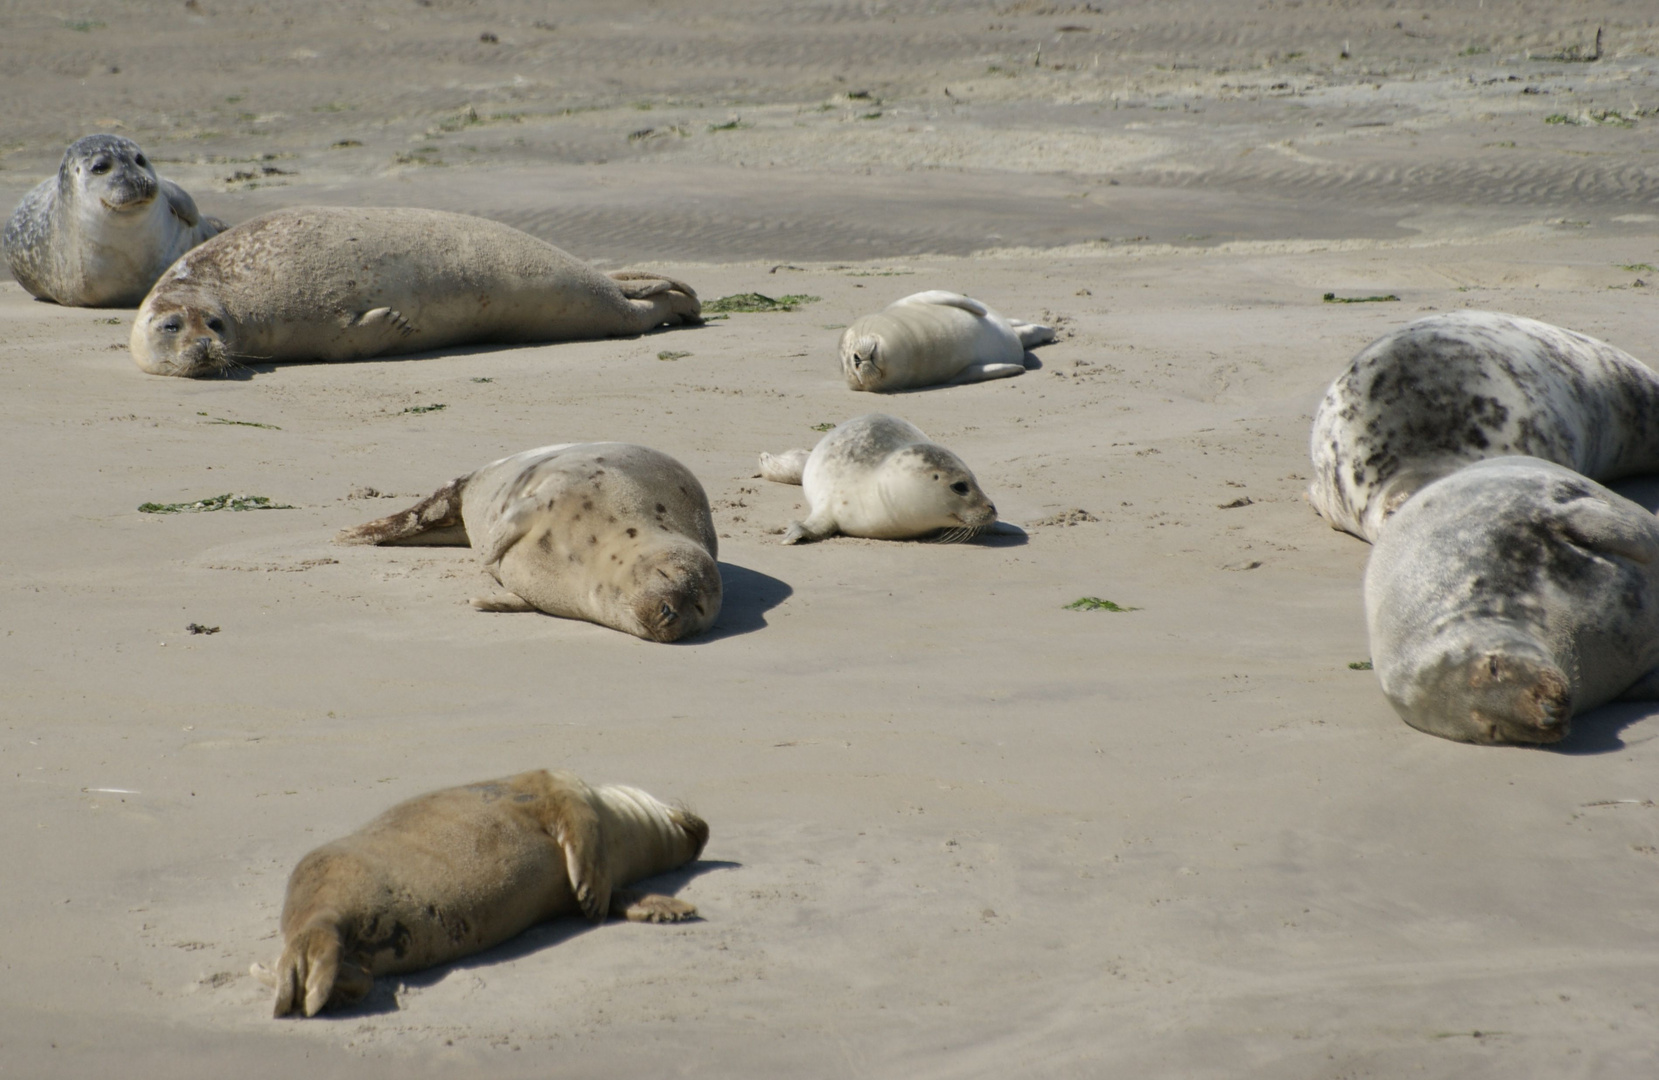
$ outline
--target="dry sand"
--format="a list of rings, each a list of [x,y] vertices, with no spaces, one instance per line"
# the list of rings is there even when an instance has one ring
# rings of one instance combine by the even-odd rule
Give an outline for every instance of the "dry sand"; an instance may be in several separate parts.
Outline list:
[[[0,198],[9,208],[81,133],[131,135],[210,212],[235,221],[287,203],[417,204],[497,216],[605,266],[655,265],[708,296],[749,291],[820,296],[791,314],[744,315],[638,339],[274,369],[201,383],[139,374],[125,351],[130,312],[56,308],[0,283],[3,634],[0,1076],[716,1076],[1625,1077],[1651,1075],[1659,1034],[1659,709],[1625,704],[1596,711],[1554,751],[1457,746],[1405,728],[1368,675],[1359,582],[1368,548],[1323,526],[1302,501],[1310,408],[1359,346],[1419,314],[1471,305],[1545,318],[1658,360],[1659,259],[1659,17],[1648,3],[1015,3],[240,3],[26,2],[0,10]],[[307,849],[421,790],[556,765],[688,801],[713,824],[704,861],[657,882],[698,905],[705,920],[678,927],[550,924],[468,962],[381,984],[362,1010],[278,1023],[247,964],[272,958],[285,874]],[[656,646],[584,623],[469,610],[480,576],[467,551],[340,548],[330,538],[504,452],[586,438],[641,441],[681,458],[714,499],[728,599],[716,632],[682,646]],[[908,418],[963,456],[1026,541],[933,546],[838,539],[795,549],[775,543],[801,492],[754,479],[756,452],[811,444],[817,426],[879,408]],[[833,359],[838,324],[921,288],[953,288],[1064,332],[1024,377],[877,398],[847,391]],[[294,509],[151,516],[138,504],[259,493]],[[1104,596],[1134,612],[1065,611],[1078,596]],[[1396,303],[1322,305],[1327,293],[1399,295]]]

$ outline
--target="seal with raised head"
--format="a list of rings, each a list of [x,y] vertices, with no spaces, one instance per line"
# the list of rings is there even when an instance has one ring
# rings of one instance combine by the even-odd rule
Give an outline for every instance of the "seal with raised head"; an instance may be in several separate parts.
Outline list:
[[[633,921],[676,922],[695,916],[693,905],[666,895],[628,893],[623,886],[681,866],[699,857],[710,833],[703,819],[630,786],[590,786],[569,772],[538,771],[431,792],[397,804],[359,830],[307,853],[290,875],[281,917],[283,952],[272,970],[253,964],[252,974],[275,988],[274,1016],[348,1006],[366,997],[376,976],[414,971],[485,950],[544,920],[579,913],[596,924],[609,916]]]
[[[781,543],[794,544],[839,534],[874,539],[912,539],[928,537],[948,543],[964,540],[997,527],[997,511],[966,464],[950,450],[931,442],[919,428],[904,420],[884,414],[868,414],[844,422],[826,434],[813,449],[760,454],[761,475],[771,481],[803,485],[809,516],[790,525]]]
[[[1315,416],[1310,442],[1314,476],[1307,494],[1311,503],[1334,527],[1374,542],[1388,517],[1424,486],[1476,460],[1523,454],[1554,462],[1601,481],[1659,469],[1659,376],[1627,353],[1596,339],[1532,319],[1492,312],[1462,311],[1425,317],[1381,338],[1362,350],[1329,388]]]
[[[958,293],[933,289],[904,297],[878,313],[857,318],[843,333],[838,348],[848,386],[853,390],[886,392],[940,384],[962,384],[1023,374],[1026,348],[1055,340],[1055,331],[1050,327],[1008,319],[978,301]]]
[[[485,569],[511,594],[472,600],[473,606],[490,611],[542,611],[553,615],[590,621],[653,641],[670,642],[702,632],[712,624],[721,607],[722,584],[717,562],[717,538],[706,493],[687,467],[660,451],[628,443],[555,444],[511,455],[454,480],[408,510],[342,531],[335,539],[346,544],[472,545]]]
[[[1655,698],[1659,693],[1659,523],[1641,506],[1562,466],[1530,457],[1502,457],[1474,463],[1425,487],[1396,512],[1375,542],[1365,576],[1364,590],[1373,664],[1389,702],[1409,725],[1449,739],[1477,743],[1554,743],[1569,733],[1571,716],[1618,698]]]
[[[638,272],[601,273],[558,248],[503,224],[483,218],[423,209],[302,207],[281,210],[247,221],[189,252],[158,281],[135,317],[129,345],[136,364],[154,375],[211,376],[240,361],[326,361],[406,354],[466,344],[521,344],[640,335],[658,326],[701,322],[699,301],[690,286],[660,275]]]
[[[132,140],[109,133],[81,137],[67,148],[56,176],[41,182],[25,196],[5,226],[3,243],[13,277],[32,295],[68,306],[136,307],[165,270],[186,251],[226,229],[218,219],[201,215],[190,195],[177,184],[159,177],[150,161]]]

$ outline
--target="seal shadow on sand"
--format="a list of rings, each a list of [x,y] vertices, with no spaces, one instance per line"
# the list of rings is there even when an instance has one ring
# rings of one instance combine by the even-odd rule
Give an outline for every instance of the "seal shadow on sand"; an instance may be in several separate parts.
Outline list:
[[[399,987],[425,989],[439,984],[454,972],[519,960],[588,932],[603,929],[611,920],[596,925],[574,915],[549,920],[535,925],[501,944],[452,962],[400,975],[387,975],[376,978],[373,989],[362,1001],[350,1007],[325,1010],[312,1020],[348,1020],[400,1011],[396,993]],[[674,895],[697,877],[709,872],[741,868],[744,864],[733,861],[701,859],[673,870],[626,886],[629,891]],[[681,922],[688,923],[703,921],[699,914]]]
[[[1659,718],[1659,702],[1651,701],[1621,702],[1617,701],[1585,712],[1573,718],[1571,732],[1558,743],[1543,746],[1538,749],[1569,756],[1588,756],[1615,752],[1650,741],[1656,736],[1649,731],[1629,741],[1621,737],[1623,731],[1650,719]]]
[[[780,604],[793,593],[792,587],[780,579],[727,562],[718,562],[722,585],[721,610],[713,625],[704,633],[674,642],[678,645],[695,645],[753,632],[767,627],[765,613]]]

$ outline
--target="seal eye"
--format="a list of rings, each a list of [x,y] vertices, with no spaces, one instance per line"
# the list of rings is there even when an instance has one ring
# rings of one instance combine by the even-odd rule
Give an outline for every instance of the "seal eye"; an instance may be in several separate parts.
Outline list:
[[[102,175],[109,172],[112,167],[111,163],[107,160],[101,159],[93,164],[89,170],[96,175]]]
[[[224,326],[222,320],[217,317],[212,317],[206,320],[206,325],[208,329],[216,333],[222,333]]]
[[[967,496],[970,491],[968,484],[962,481],[958,481],[950,485],[950,490],[961,496]]]
[[[182,326],[182,321],[177,317],[173,317],[162,324],[162,329],[168,333],[178,333]]]
[[[143,154],[140,154],[135,157],[136,164],[141,167],[148,167],[148,162]]]

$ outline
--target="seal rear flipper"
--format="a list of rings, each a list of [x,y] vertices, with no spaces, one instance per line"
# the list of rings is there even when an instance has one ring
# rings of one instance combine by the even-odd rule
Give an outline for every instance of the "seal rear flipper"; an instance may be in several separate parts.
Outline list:
[[[451,545],[466,546],[470,543],[461,515],[462,497],[469,474],[450,481],[433,494],[407,510],[340,531],[334,538],[336,543],[386,545],[410,544],[436,546]]]
[[[624,296],[635,304],[636,308],[646,307],[653,320],[645,329],[661,325],[698,325],[702,323],[700,302],[693,288],[679,280],[655,273],[639,271],[617,271],[607,275],[617,283]]]
[[[1056,340],[1056,332],[1054,328],[1045,325],[1030,323],[1011,319],[1007,322],[1018,338],[1022,346],[1029,348],[1038,345],[1050,343]]]
[[[812,451],[806,449],[796,448],[776,454],[761,452],[759,459],[760,475],[769,481],[800,486],[805,465]]]
[[[698,917],[695,906],[685,901],[663,894],[642,894],[627,890],[616,890],[612,892],[609,917],[635,922],[667,923],[684,921]]]
[[[341,938],[337,927],[331,924],[308,926],[289,940],[273,973],[276,991],[273,1014],[277,1019],[299,1010],[307,1017],[314,1016],[326,1006],[340,1007],[352,1004],[362,999],[372,987],[372,976],[358,964],[342,956]]]

